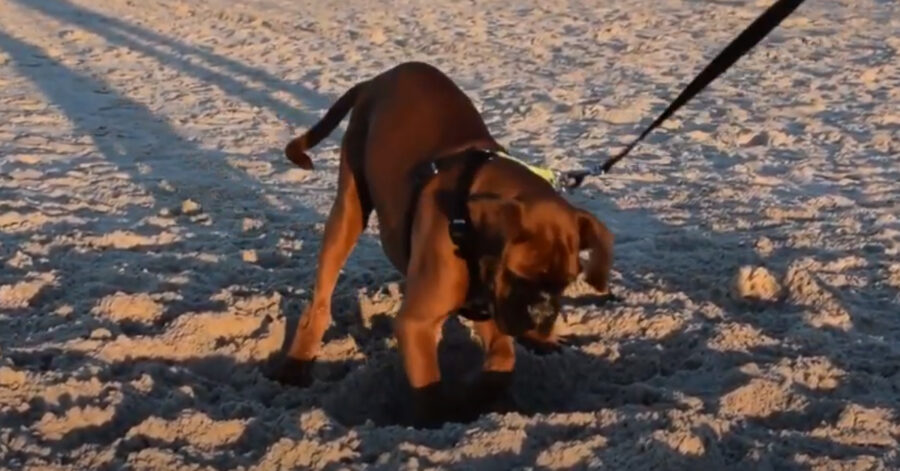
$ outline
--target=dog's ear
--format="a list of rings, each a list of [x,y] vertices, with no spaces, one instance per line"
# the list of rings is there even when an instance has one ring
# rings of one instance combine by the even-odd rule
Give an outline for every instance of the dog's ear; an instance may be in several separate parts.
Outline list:
[[[494,229],[507,241],[516,241],[521,239],[525,234],[523,222],[524,214],[524,205],[516,199],[503,198],[492,195],[473,195],[469,198],[472,217],[478,226]]]
[[[585,268],[586,281],[601,294],[607,294],[609,290],[609,278],[613,257],[613,247],[614,237],[604,224],[591,214],[586,211],[578,209],[576,215],[580,240],[579,249],[590,251],[589,260]]]
[[[522,238],[525,234],[523,218],[524,218],[524,206],[519,200],[505,200],[498,208],[499,225],[505,238],[510,241],[516,241]]]

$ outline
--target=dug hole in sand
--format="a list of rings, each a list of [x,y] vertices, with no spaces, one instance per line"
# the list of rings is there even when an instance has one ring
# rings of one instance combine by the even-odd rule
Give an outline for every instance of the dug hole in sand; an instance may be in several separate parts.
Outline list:
[[[280,154],[286,142],[307,128],[351,85],[406,60],[425,60],[446,72],[473,98],[497,138],[524,160],[557,169],[576,169],[599,163],[639,132],[718,51],[770,3],[671,0],[539,2],[362,1],[332,2],[249,1],[8,0],[0,3],[0,467],[7,469],[738,469],[900,469],[900,308],[900,118],[899,3],[879,0],[809,2],[614,169],[567,197],[603,220],[616,235],[615,303],[597,304],[582,284],[572,285],[565,308],[572,349],[541,358],[519,349],[512,393],[518,410],[429,431],[405,427],[408,393],[389,324],[401,301],[399,279],[380,250],[373,220],[343,271],[333,303],[334,318],[312,388],[300,390],[271,382],[261,373],[308,300],[324,222],[336,186],[338,134],[315,149],[316,171],[297,170]],[[449,375],[461,378],[479,365],[481,353],[465,324],[453,321],[443,334],[442,361]]]

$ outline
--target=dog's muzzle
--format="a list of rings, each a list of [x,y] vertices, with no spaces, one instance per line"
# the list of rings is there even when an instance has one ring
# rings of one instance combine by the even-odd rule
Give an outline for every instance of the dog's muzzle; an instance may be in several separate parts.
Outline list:
[[[559,311],[558,298],[537,283],[522,278],[510,273],[509,275],[512,281],[512,289],[508,298],[509,306],[514,311],[526,316],[528,324],[533,328],[543,330],[554,324]]]
[[[526,309],[531,320],[535,326],[543,326],[548,322],[552,322],[555,318],[558,312],[552,296],[548,293],[540,292],[538,297],[538,301],[528,305]]]

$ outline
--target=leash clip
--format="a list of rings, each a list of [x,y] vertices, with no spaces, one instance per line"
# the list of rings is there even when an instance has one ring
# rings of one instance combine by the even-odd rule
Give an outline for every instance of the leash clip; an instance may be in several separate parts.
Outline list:
[[[576,170],[574,171],[568,171],[560,174],[559,185],[562,190],[572,190],[579,187],[583,182],[586,177],[594,173],[590,170]]]

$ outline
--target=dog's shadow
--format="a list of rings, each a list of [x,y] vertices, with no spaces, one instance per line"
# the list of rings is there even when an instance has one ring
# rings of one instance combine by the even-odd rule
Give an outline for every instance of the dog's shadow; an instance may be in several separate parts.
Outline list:
[[[363,320],[362,307],[339,301],[335,306],[335,322],[326,334],[324,343],[350,337],[364,354],[364,359],[318,359],[313,368],[313,387],[326,389],[317,405],[339,422],[347,426],[370,424],[377,426],[413,426],[412,406],[412,391],[408,385],[401,358],[397,350],[392,328],[395,312],[368,313]],[[492,404],[462,404],[480,410],[482,414],[516,412],[525,415],[590,409],[605,401],[644,403],[661,401],[660,395],[646,390],[612,385],[594,395],[597,400],[573,408],[572,389],[565,386],[575,378],[600,370],[610,370],[614,366],[605,360],[583,352],[574,347],[564,346],[557,352],[541,353],[517,342],[516,349],[517,367],[513,373],[510,387]],[[484,360],[483,347],[467,322],[452,315],[444,325],[438,350],[441,375],[449,400],[460,401],[470,393]],[[586,294],[581,296],[564,298],[565,304],[578,307],[608,304],[612,299],[608,296]],[[284,342],[280,353],[270,358],[270,365],[288,349],[300,318],[292,317],[286,320]],[[573,345],[579,345],[591,340],[576,337],[567,339]],[[627,369],[636,372],[641,371],[640,366],[632,365]]]

